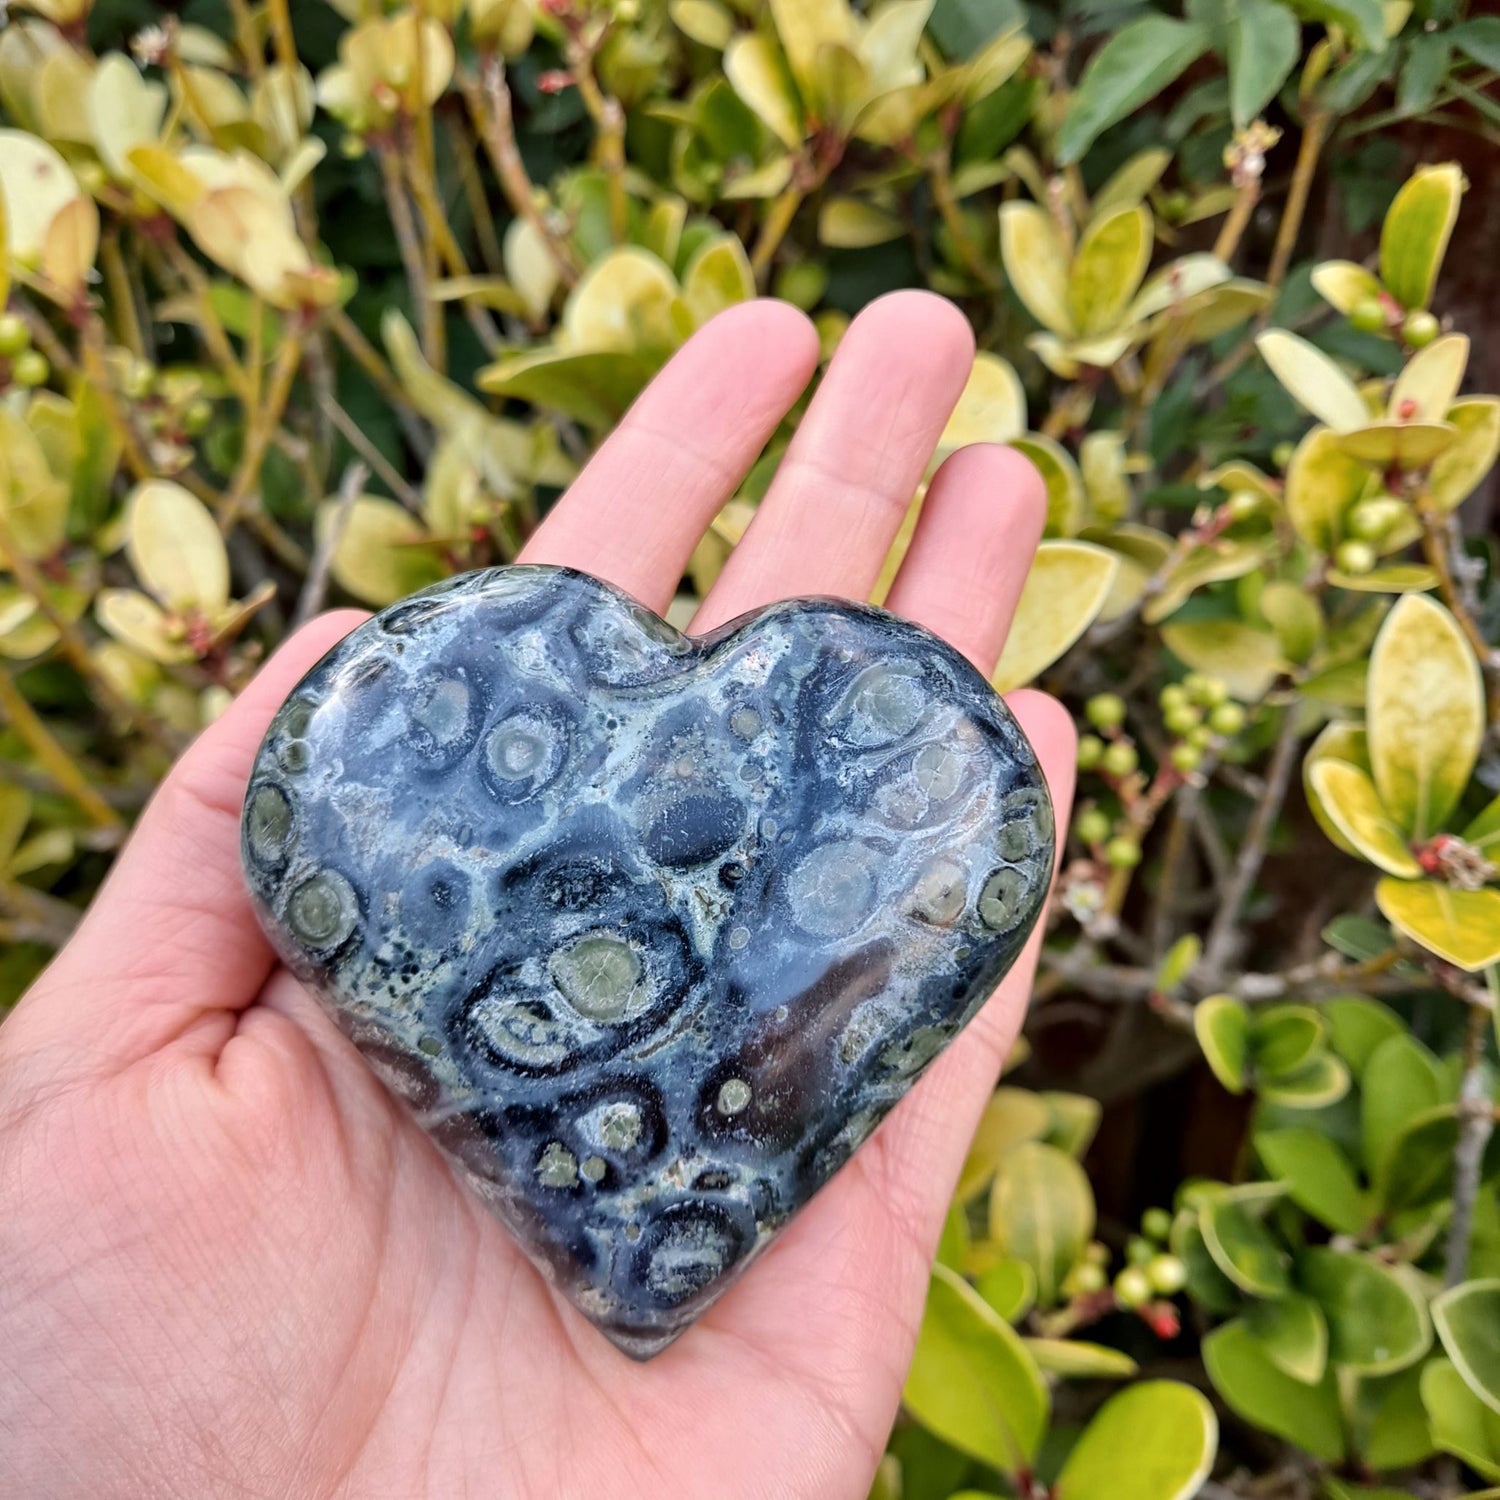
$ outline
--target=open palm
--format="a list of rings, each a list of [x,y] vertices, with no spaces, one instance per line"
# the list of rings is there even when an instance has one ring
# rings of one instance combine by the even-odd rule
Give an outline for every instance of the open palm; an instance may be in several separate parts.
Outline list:
[[[263,942],[238,871],[238,815],[250,761],[273,712],[295,681],[360,618],[344,612],[317,619],[290,642],[168,777],[76,936],[0,1030],[0,1494],[24,1496],[546,1497],[863,1496],[894,1416],[946,1203],[972,1129],[1024,1009],[1039,939],[961,1039],[751,1271],[689,1333],[648,1365],[631,1364],[548,1287]],[[867,596],[971,365],[971,334],[952,306],[921,292],[877,301],[852,323],[755,519],[694,622],[702,631],[773,599],[806,593]],[[813,373],[818,347],[810,324],[787,305],[758,301],[724,313],[689,342],[642,397],[532,539],[525,560],[569,564],[613,581],[656,610],[669,602],[695,544]],[[958,451],[938,469],[888,607],[937,630],[987,672],[995,661],[1041,528],[1044,501],[1034,472],[1009,450],[982,445]],[[1060,811],[1071,796],[1072,730],[1060,707],[1037,693],[1010,699],[1041,758]]]

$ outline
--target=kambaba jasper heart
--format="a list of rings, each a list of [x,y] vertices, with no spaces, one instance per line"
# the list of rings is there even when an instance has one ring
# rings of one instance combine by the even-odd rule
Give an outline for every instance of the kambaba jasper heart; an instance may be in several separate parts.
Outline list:
[[[467,574],[409,598],[362,625],[312,668],[277,714],[253,766],[241,832],[246,876],[270,940],[550,1280],[627,1354],[648,1358],[686,1329],[849,1156],[981,1005],[1017,956],[1042,907],[1053,860],[1053,815],[1035,755],[1004,704],[966,659],[927,631],[869,607],[821,598],[773,604],[701,638],[686,637],[616,589],[571,569],[514,567]]]

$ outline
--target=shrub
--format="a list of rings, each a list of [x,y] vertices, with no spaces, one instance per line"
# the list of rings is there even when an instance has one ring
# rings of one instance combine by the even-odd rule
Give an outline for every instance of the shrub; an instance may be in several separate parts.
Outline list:
[[[491,0],[188,7],[187,19],[122,0],[31,0],[0,31],[0,302],[0,906],[3,1001],[11,1000],[68,933],[153,783],[289,626],[338,594],[375,606],[460,569],[503,561],[672,349],[723,306],[768,289],[813,312],[827,353],[859,304],[895,285],[927,284],[969,310],[982,352],[942,442],[1007,441],[1035,461],[1048,489],[1048,527],[996,685],[1041,681],[1079,711],[1082,776],[1028,1036],[985,1116],[955,1198],[880,1495],[1170,1500],[1222,1475],[1219,1491],[1381,1497],[1500,1480],[1500,1211],[1490,1031],[1500,986],[1500,668],[1493,540],[1461,532],[1500,450],[1500,399],[1467,390],[1470,343],[1444,299],[1467,180],[1452,153],[1496,144],[1500,20],[1401,0],[1188,0],[1185,15],[1140,3],[1056,8],[1013,0],[772,0]],[[784,430],[699,547],[673,618],[687,619],[742,531],[790,434]]]

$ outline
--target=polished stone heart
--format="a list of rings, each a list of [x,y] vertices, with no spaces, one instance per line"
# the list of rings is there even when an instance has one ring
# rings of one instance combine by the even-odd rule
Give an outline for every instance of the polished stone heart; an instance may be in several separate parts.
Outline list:
[[[241,828],[244,866],[263,921],[278,951],[558,1288],[628,1354],[647,1357],[682,1331],[852,1153],[974,1013],[1015,959],[1043,904],[1053,855],[1053,816],[1035,756],[1009,712],[971,664],[928,632],[869,607],[818,599],[772,605],[702,638],[687,638],[617,590],[569,569],[515,567],[468,574],[401,602],[358,628],[307,674],[275,718],[254,765]]]

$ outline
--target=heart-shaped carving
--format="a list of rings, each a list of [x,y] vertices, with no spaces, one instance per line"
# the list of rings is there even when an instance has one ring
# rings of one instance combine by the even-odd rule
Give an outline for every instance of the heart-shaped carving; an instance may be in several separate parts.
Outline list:
[[[612,587],[569,569],[514,567],[469,574],[411,597],[359,627],[307,674],[275,718],[255,763],[242,822],[243,865],[273,944],[558,1288],[628,1354],[646,1358],[683,1330],[851,1154],[974,1013],[1016,957],[1043,904],[1053,856],[1053,814],[1035,756],[1008,710],[970,663],[931,634],[873,608],[825,599],[774,604],[703,638],[688,638]]]

